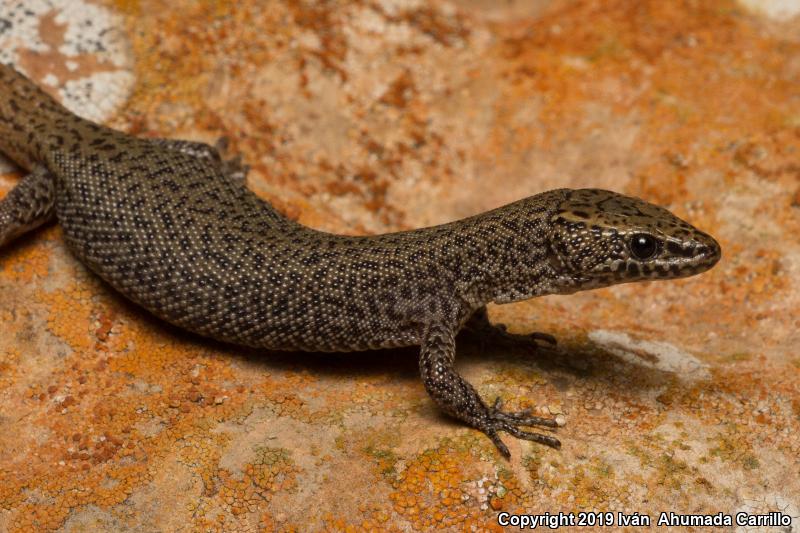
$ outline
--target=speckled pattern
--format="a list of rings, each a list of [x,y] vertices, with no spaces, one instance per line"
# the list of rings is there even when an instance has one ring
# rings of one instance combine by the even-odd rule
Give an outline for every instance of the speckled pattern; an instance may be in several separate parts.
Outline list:
[[[51,218],[54,210],[70,248],[87,266],[122,293],[156,315],[187,330],[227,342],[275,350],[348,351],[421,345],[420,372],[428,393],[445,412],[486,433],[507,458],[511,454],[496,432],[501,431],[559,448],[560,442],[553,437],[520,431],[517,426],[556,426],[556,422],[524,413],[506,413],[486,405],[475,390],[455,371],[455,335],[471,316],[490,302],[509,303],[547,294],[568,294],[579,290],[654,278],[677,278],[708,270],[721,256],[717,241],[666,211],[643,201],[600,190],[553,190],[474,217],[431,228],[360,238],[319,232],[289,220],[226,173],[219,153],[210,146],[180,141],[138,139],[73,116],[11,67],[0,65],[0,149],[33,172],[0,203],[0,246]]]
[[[181,332],[128,301],[74,258],[59,224],[49,224],[0,251],[0,530],[126,531],[499,531],[498,512],[639,511],[657,520],[661,512],[727,513],[780,511],[800,523],[800,403],[800,259],[797,174],[798,20],[769,18],[734,2],[586,0],[417,2],[412,0],[229,2],[118,0],[132,45],[136,85],[124,108],[101,122],[139,137],[192,139],[212,144],[223,134],[251,167],[246,186],[291,219],[328,232],[359,235],[405,230],[457,220],[549,189],[598,187],[649,200],[716,236],[725,254],[715,268],[700,276],[663,283],[636,283],[487,307],[489,318],[516,333],[547,330],[559,343],[533,351],[490,335],[458,335],[457,371],[488,401],[501,396],[505,409],[564,419],[559,450],[504,436],[512,457],[506,461],[481,433],[441,415],[420,384],[416,348],[320,355],[242,349]],[[62,96],[43,78],[61,62],[29,54],[25,73],[61,101]],[[0,197],[20,182],[20,174],[0,175]],[[777,528],[734,527],[734,531],[781,531]],[[91,66],[90,55],[71,58]]]

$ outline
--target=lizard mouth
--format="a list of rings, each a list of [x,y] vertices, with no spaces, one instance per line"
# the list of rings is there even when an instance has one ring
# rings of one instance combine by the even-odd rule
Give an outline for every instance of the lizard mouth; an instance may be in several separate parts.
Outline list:
[[[693,274],[705,271],[713,267],[721,258],[721,248],[719,244],[714,238],[707,234],[698,231],[696,238],[698,244],[695,249],[695,254],[688,262],[687,268],[691,269]]]

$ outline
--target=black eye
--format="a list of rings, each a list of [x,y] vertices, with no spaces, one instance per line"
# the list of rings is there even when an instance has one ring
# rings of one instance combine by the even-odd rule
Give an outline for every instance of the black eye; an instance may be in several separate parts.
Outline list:
[[[657,250],[657,241],[653,236],[643,233],[632,234],[629,244],[630,250],[634,257],[641,260],[649,259],[654,256]]]

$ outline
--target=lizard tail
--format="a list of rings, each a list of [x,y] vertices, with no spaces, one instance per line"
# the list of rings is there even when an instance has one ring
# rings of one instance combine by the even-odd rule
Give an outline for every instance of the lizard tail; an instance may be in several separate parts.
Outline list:
[[[54,139],[48,139],[46,131],[64,131],[63,128],[53,127],[60,121],[69,120],[70,112],[53,98],[38,87],[26,77],[10,66],[0,64],[0,150],[24,168],[31,170],[37,161],[43,161],[48,147]]]

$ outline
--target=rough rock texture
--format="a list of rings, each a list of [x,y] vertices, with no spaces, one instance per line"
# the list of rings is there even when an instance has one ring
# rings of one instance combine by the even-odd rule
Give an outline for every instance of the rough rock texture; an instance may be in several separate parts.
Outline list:
[[[660,512],[784,512],[800,528],[800,57],[800,18],[792,2],[574,0],[425,2],[409,0],[222,2],[119,0],[105,5],[121,14],[132,52],[133,94],[112,118],[107,115],[128,91],[115,81],[100,115],[116,127],[144,135],[212,141],[225,134],[253,168],[248,185],[289,215],[320,229],[349,233],[381,232],[449,221],[554,187],[604,187],[658,202],[719,238],[725,258],[710,274],[675,282],[631,285],[492,308],[491,317],[517,331],[545,331],[559,337],[559,347],[532,352],[461,339],[459,368],[486,398],[501,395],[509,406],[565,415],[561,452],[506,438],[514,458],[506,463],[483,435],[440,417],[418,380],[415,349],[334,355],[263,353],[212,343],[161,324],[98,281],[68,254],[56,225],[37,232],[0,254],[0,531],[357,530],[497,529],[498,512],[639,511],[657,519]],[[95,47],[64,48],[53,33],[84,4],[40,1],[35,10],[45,48],[22,56],[26,70],[56,94],[66,75],[47,78],[58,51],[90,74],[126,65]],[[1,176],[0,189],[7,192],[18,177]]]

